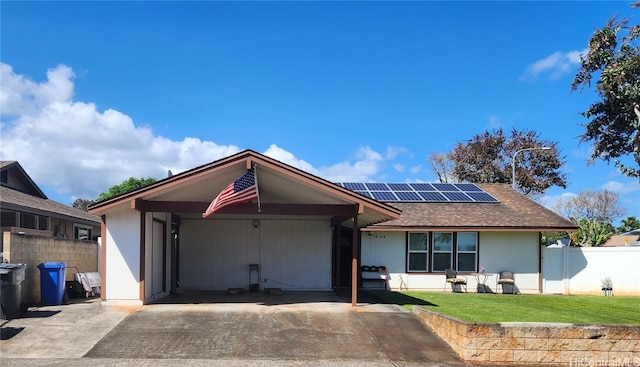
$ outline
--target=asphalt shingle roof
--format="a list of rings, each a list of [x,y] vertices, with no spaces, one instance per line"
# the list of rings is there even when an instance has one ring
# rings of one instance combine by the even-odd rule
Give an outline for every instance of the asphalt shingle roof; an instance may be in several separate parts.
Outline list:
[[[27,194],[5,187],[0,187],[0,205],[5,208],[10,209],[15,209],[20,207],[32,209],[28,212],[40,213],[55,217],[65,217],[84,220],[98,225],[101,219],[97,216],[61,203],[47,199],[43,199]]]
[[[521,194],[516,192],[508,184],[475,184],[480,188],[497,199],[499,203],[469,203],[465,202],[433,203],[394,202],[389,204],[403,211],[400,218],[372,226],[372,228],[409,227],[465,228],[506,229],[534,230],[557,229],[576,230],[577,226],[569,220],[559,215]]]

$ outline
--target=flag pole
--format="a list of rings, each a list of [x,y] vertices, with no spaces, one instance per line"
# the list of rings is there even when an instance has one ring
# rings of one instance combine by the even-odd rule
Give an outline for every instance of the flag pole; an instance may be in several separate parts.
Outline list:
[[[257,164],[254,164],[254,179],[256,187],[257,202],[258,210],[259,214],[261,212],[261,208],[260,199],[258,182],[257,173]]]

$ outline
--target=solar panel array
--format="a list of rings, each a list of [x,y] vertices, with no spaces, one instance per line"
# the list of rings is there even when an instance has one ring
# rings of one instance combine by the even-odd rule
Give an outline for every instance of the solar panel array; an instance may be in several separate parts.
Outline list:
[[[445,183],[337,183],[341,186],[358,193],[372,198],[379,201],[388,202],[470,202],[497,203],[498,200],[474,184],[468,183],[457,183],[453,184]]]

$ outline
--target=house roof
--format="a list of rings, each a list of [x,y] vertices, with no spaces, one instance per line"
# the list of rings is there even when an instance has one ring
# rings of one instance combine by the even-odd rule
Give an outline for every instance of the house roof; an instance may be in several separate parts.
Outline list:
[[[455,202],[451,203],[442,202],[422,203],[399,202],[389,203],[402,211],[402,216],[397,219],[369,226],[366,230],[405,230],[412,228],[418,230],[428,229],[459,230],[488,231],[504,230],[515,231],[557,231],[578,230],[578,225],[548,209],[525,196],[515,191],[508,184],[475,184],[480,188],[497,199],[496,203]]]
[[[0,182],[0,185],[6,187],[26,193],[30,195],[39,197],[43,199],[47,199],[47,197],[44,193],[31,178],[17,161],[0,161],[0,171],[5,172],[5,170],[10,177],[8,177],[10,182]]]
[[[76,221],[82,223],[94,225],[99,225],[100,221],[99,217],[81,210],[51,200],[38,197],[5,187],[0,187],[0,196],[3,209],[13,210],[27,212],[39,215],[44,215],[58,218],[62,218]]]
[[[626,246],[640,246],[640,233],[632,233],[635,231],[631,231],[631,232],[619,235],[614,235],[601,246],[605,247]]]
[[[91,205],[88,211],[100,215],[131,208],[147,211],[170,212],[186,216],[201,216],[213,199],[229,184],[255,165],[257,174],[261,210],[259,214],[256,203],[235,205],[223,208],[210,218],[218,218],[225,215],[237,214],[254,215],[324,215],[349,224],[354,216],[358,213],[358,227],[399,218],[401,213],[397,208],[352,191],[316,176],[251,150],[246,150],[236,154],[158,181],[152,184],[125,194]]]

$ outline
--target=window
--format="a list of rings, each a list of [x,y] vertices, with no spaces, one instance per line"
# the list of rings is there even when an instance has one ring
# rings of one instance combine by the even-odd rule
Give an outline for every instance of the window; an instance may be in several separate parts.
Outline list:
[[[409,233],[409,237],[408,266],[408,271],[428,271],[428,249],[428,233]]]
[[[36,229],[37,229],[36,224],[36,216],[32,214],[28,213],[20,213],[20,220],[19,227],[23,228]]]
[[[457,234],[457,271],[476,271],[477,257],[477,232],[461,232]]]
[[[38,224],[38,228],[36,229],[43,230],[49,230],[49,217],[41,215],[40,215],[38,217],[37,215]]]
[[[445,269],[453,267],[452,265],[453,234],[449,232],[445,233],[439,232],[433,232],[433,259],[432,270],[435,272],[444,272]]]
[[[16,227],[17,225],[17,213],[14,211],[7,211],[3,210],[1,213],[0,226],[3,227]]]
[[[92,239],[91,232],[91,228],[77,225],[74,225],[74,239],[83,240],[90,240]]]

